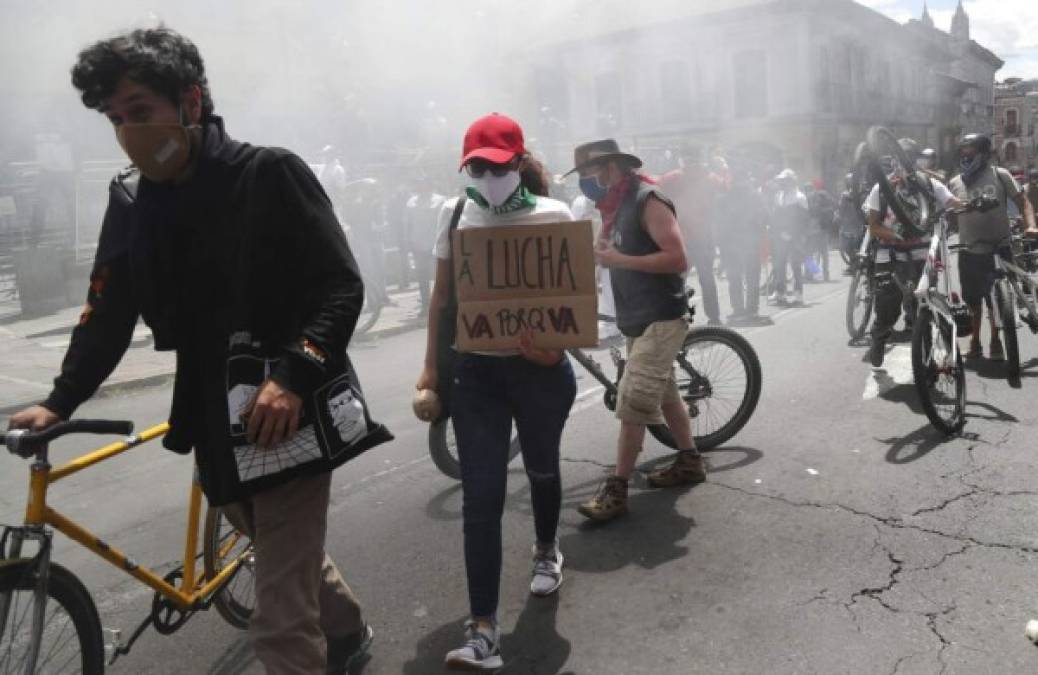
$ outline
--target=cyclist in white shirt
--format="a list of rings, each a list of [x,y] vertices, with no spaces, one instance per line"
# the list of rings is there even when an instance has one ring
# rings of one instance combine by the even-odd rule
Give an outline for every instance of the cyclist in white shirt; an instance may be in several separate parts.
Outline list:
[[[878,368],[883,364],[886,344],[904,305],[906,310],[906,321],[910,323],[914,315],[915,300],[911,293],[902,294],[902,287],[914,289],[925,265],[931,238],[929,233],[914,239],[903,239],[895,230],[896,217],[885,201],[877,183],[873,188],[865,202],[870,233],[880,243],[876,255],[875,278],[875,319],[873,323],[870,359],[873,366]],[[929,174],[924,176],[930,183],[937,207],[943,208],[961,205],[944,184]],[[900,143],[914,161],[918,146],[909,139],[901,139]],[[883,158],[884,169],[890,176],[893,163],[890,158]],[[924,198],[921,194],[904,197],[909,201]],[[895,191],[898,179],[893,178]],[[931,227],[932,223],[925,223],[924,227]]]

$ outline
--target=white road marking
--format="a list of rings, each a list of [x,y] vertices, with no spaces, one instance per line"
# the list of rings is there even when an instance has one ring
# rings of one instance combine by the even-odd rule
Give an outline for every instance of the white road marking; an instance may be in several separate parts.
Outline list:
[[[885,355],[883,367],[877,369],[873,368],[867,377],[862,398],[868,400],[874,399],[900,385],[912,384],[914,380],[911,363],[911,349],[909,345],[896,345]]]

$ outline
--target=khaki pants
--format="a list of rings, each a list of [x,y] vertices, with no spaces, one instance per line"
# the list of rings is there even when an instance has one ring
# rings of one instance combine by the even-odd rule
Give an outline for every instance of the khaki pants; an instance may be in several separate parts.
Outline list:
[[[227,505],[222,509],[230,522],[251,537],[256,555],[255,580],[256,607],[250,622],[249,634],[258,658],[270,675],[325,675],[327,666],[327,641],[347,636],[362,629],[360,606],[324,549],[330,490],[331,472],[317,476],[299,478],[253,496],[250,500]]]
[[[682,400],[674,376],[674,362],[688,332],[688,325],[685,318],[655,322],[649,325],[641,336],[627,340],[628,357],[623,376],[619,384],[616,416],[623,422],[640,425],[665,424],[661,407]]]

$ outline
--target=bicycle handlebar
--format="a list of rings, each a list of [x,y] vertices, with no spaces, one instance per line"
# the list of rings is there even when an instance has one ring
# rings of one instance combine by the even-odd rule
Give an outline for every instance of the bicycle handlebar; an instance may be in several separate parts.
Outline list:
[[[115,435],[128,436],[132,434],[135,425],[131,421],[77,419],[58,423],[46,429],[39,431],[31,431],[23,429],[18,429],[0,433],[0,442],[7,447],[10,452],[24,458],[32,457],[42,446],[59,437],[74,433],[87,433],[103,435]]]

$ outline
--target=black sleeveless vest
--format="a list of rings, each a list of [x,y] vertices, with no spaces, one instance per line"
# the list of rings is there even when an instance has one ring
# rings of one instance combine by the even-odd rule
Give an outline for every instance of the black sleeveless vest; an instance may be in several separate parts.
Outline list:
[[[683,276],[679,274],[668,274],[649,273],[625,269],[614,268],[609,271],[616,308],[618,328],[628,337],[639,337],[649,325],[655,322],[682,318],[687,312]],[[616,249],[623,254],[634,256],[642,256],[658,252],[660,249],[643,226],[642,217],[647,200],[651,197],[658,199],[676,213],[674,205],[659,189],[636,178],[636,188],[631,189],[618,210],[611,234],[611,240]]]

